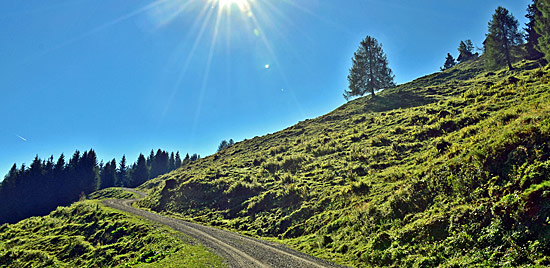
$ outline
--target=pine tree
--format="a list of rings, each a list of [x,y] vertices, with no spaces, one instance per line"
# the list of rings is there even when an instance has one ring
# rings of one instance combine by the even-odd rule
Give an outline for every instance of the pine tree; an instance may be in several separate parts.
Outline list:
[[[149,177],[147,165],[145,157],[141,154],[140,153],[136,164],[134,169],[133,167],[133,172],[131,181],[128,186],[131,187],[136,187],[140,185],[146,181]]]
[[[461,41],[458,48],[459,53],[459,57],[456,59],[461,63],[467,61],[473,58],[475,54],[474,53],[474,46],[471,40],[464,40],[466,41]]]
[[[222,141],[218,147],[218,150],[217,151],[219,152],[228,147],[228,142],[226,140],[222,140]]]
[[[180,151],[176,152],[175,161],[175,169],[176,169],[182,166],[182,162],[179,152]]]
[[[380,45],[376,39],[370,36],[366,36],[361,42],[359,47],[352,58],[352,66],[349,71],[348,79],[349,85],[348,89],[343,94],[345,99],[348,100],[352,97],[357,96],[362,96],[369,91],[374,98],[376,90],[394,86],[394,76],[391,69],[388,66],[388,60]]]
[[[446,60],[443,67],[439,69],[443,70],[441,71],[451,68],[456,65],[456,62],[453,56],[449,53],[448,52],[446,59]]]
[[[116,176],[116,160],[114,159],[111,161],[106,163],[102,169],[101,171],[99,189],[102,189],[115,186]]]
[[[169,162],[169,170],[167,171],[171,171],[175,169],[175,156],[174,152],[171,152]]]
[[[534,4],[535,4],[536,8],[540,13],[538,15],[535,19],[535,30],[540,36],[538,39],[538,44],[537,49],[545,55],[545,59],[550,63],[550,0],[536,0]]]
[[[526,49],[528,54],[527,56],[529,60],[534,60],[542,58],[545,55],[539,51],[537,47],[538,47],[538,39],[542,36],[536,31],[535,26],[536,22],[543,14],[537,9],[536,4],[539,1],[533,0],[533,3],[529,5],[527,9],[527,13],[525,16],[528,20],[524,29],[526,33],[526,41],[527,39]]]
[[[489,32],[485,43],[487,56],[490,67],[496,67],[501,66],[506,63],[510,71],[513,69],[512,64],[512,56],[511,54],[513,47],[522,43],[522,37],[518,30],[519,23],[509,11],[502,7],[498,7],[489,24]]]
[[[128,180],[128,168],[126,162],[126,158],[124,154],[119,164],[119,167],[117,173],[117,179],[115,183],[115,186],[127,186]]]

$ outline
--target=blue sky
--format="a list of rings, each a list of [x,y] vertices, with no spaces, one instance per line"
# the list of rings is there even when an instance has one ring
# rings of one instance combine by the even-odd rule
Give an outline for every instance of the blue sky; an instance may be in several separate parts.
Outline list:
[[[420,76],[438,71],[448,51],[455,54],[460,40],[471,39],[476,46],[481,46],[490,18],[498,5],[508,8],[523,26],[526,21],[524,17],[529,0],[474,1],[430,0],[409,1],[395,0],[263,0],[244,1],[232,0],[211,1],[207,0],[113,0],[107,1],[85,0],[5,0],[0,2],[0,101],[0,173],[6,174],[13,163],[30,163],[36,154],[43,158],[64,153],[69,156],[76,150],[96,149],[100,159],[120,159],[123,153],[133,162],[140,152],[146,153],[154,148],[207,155],[214,153],[221,140],[232,138],[237,141],[278,131],[305,119],[320,116],[345,103],[342,94],[347,85],[346,78],[353,54],[362,38],[370,34],[382,43],[398,83],[404,83]]]

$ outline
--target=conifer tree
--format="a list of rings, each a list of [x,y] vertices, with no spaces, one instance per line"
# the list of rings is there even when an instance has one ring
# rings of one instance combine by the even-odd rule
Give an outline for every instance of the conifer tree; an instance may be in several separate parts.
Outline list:
[[[487,56],[490,67],[497,67],[506,64],[511,71],[512,69],[512,55],[511,55],[513,47],[522,43],[522,37],[518,30],[518,20],[506,9],[502,7],[498,7],[489,23],[489,32],[485,43]]]
[[[128,180],[127,175],[128,177],[128,168],[126,162],[126,158],[124,154],[119,164],[119,167],[117,172],[117,176],[115,184],[115,186],[127,186]]]
[[[349,84],[348,88],[343,95],[346,100],[348,100],[352,97],[357,96],[362,96],[369,91],[374,98],[376,90],[394,86],[394,76],[391,69],[388,66],[388,60],[380,45],[376,39],[370,36],[366,36],[360,43],[359,47],[352,58],[352,66],[349,71],[348,80]]]
[[[99,189],[102,189],[115,186],[116,176],[116,161],[114,158],[112,161],[108,161],[101,170],[100,181]]]
[[[174,170],[175,168],[175,155],[173,151],[170,155],[169,164],[169,169],[168,171]]]
[[[191,162],[190,158],[189,153],[186,153],[186,155],[183,161],[182,165],[185,165],[189,163],[190,162]]]
[[[536,8],[540,13],[536,14],[535,21],[535,30],[539,35],[537,49],[545,55],[545,59],[550,63],[550,0],[535,0],[534,4]]]
[[[449,53],[448,52],[446,59],[446,60],[442,68],[441,69],[442,71],[451,68],[456,65],[456,62],[453,56]]]
[[[135,168],[134,167],[131,181],[128,186],[131,187],[136,187],[140,185],[146,181],[149,177],[147,165],[145,157],[141,154],[140,154],[137,161]]]
[[[533,0],[533,3],[529,5],[527,9],[527,14],[524,16],[529,20],[525,25],[526,39],[527,41],[526,48],[528,55],[527,54],[528,59],[533,60],[539,59],[545,55],[538,50],[538,40],[541,36],[536,30],[536,21],[542,18],[542,13],[538,9],[536,5],[537,0]]]
[[[218,145],[218,149],[217,151],[219,152],[228,147],[228,142],[226,140],[222,140],[219,146]]]
[[[469,60],[474,57],[474,46],[471,40],[464,40],[466,41],[461,41],[458,48],[459,53],[459,57],[456,59],[461,63]]]
[[[180,166],[181,168],[182,162],[180,155],[179,152],[180,151],[176,152],[175,161],[175,169],[179,168]]]

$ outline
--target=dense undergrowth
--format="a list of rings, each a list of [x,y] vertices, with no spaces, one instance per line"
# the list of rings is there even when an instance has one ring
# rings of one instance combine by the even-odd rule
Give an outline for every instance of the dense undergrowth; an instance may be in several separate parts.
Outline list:
[[[185,167],[151,181],[142,186],[152,194],[139,205],[149,209],[258,236],[280,240],[302,251],[350,266],[449,266],[480,265],[489,266],[550,265],[550,158],[550,89],[550,70],[530,61],[518,62],[515,71],[500,70],[489,72],[483,69],[483,59],[478,59],[382,92],[375,98],[367,97],[354,100],[324,116],[303,122],[273,134],[244,141]]]
[[[5,224],[0,227],[0,267],[222,267],[222,260],[201,246],[181,242],[182,235],[165,227],[155,226],[142,220],[103,206],[94,201],[85,201],[76,203],[69,207],[61,207],[44,217],[33,217],[14,224]]]

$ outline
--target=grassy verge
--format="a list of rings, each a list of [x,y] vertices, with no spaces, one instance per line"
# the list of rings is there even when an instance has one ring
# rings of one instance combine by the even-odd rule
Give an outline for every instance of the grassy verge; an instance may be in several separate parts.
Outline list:
[[[16,224],[7,224],[0,226],[0,267],[160,267],[224,267],[222,260],[201,246],[183,242],[181,238],[190,241],[181,234],[163,226],[156,226],[146,221],[104,206],[96,201],[85,201],[76,203],[69,207],[60,207],[49,215],[44,217],[34,217],[21,221]]]
[[[89,195],[88,194],[88,199],[100,200],[103,199],[132,199],[139,198],[139,195],[133,192],[127,191],[121,188],[115,187],[111,187],[113,188],[107,188],[94,192]]]

